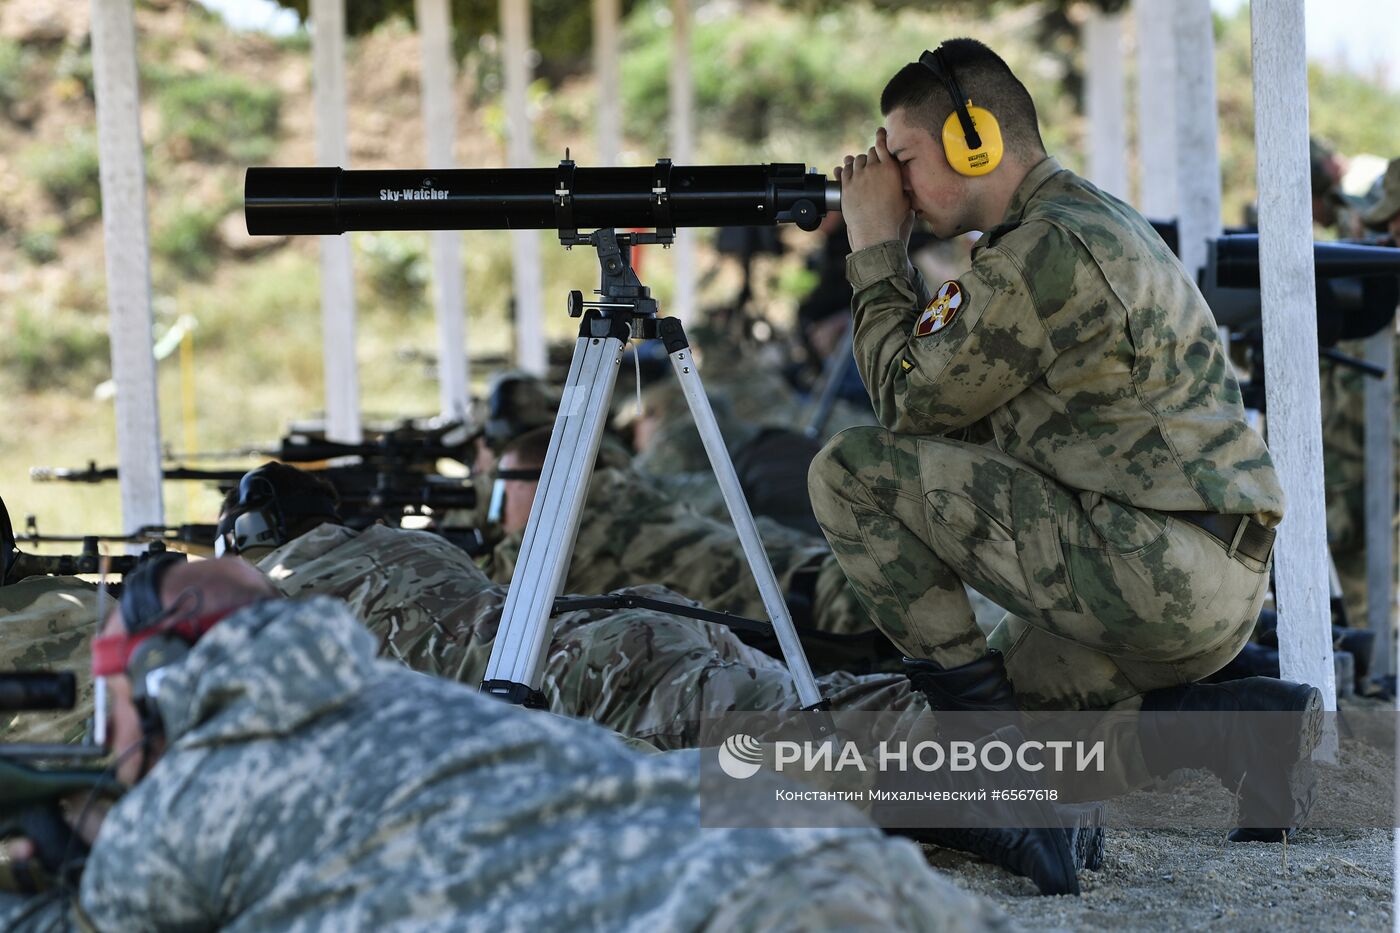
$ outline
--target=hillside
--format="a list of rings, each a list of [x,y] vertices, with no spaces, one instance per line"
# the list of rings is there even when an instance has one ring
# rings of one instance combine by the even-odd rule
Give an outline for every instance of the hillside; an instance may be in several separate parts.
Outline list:
[[[169,448],[209,450],[276,438],[287,421],[315,413],[322,393],[317,245],[313,238],[252,242],[241,229],[241,177],[248,164],[310,164],[313,159],[309,42],[304,33],[284,39],[234,32],[192,0],[140,0],[137,10],[157,338],[185,316],[194,321],[193,364],[183,382],[179,352],[160,362],[163,441]],[[87,4],[42,0],[7,0],[0,8],[0,372],[0,389],[11,402],[0,436],[0,489],[17,521],[36,511],[46,532],[115,531],[119,524],[116,488],[30,484],[28,467],[115,460],[111,404],[93,394],[110,377]],[[698,147],[700,161],[804,161],[823,168],[865,141],[878,118],[874,102],[885,77],[940,35],[973,34],[1003,50],[1015,69],[1032,78],[1049,146],[1075,168],[1082,121],[1059,83],[1074,53],[1031,46],[1037,9],[994,4],[977,21],[925,12],[874,14],[855,5],[811,19],[761,3],[712,2],[699,8],[695,28]],[[426,414],[436,407],[426,234],[356,235],[361,391],[366,414]],[[422,162],[417,39],[403,23],[391,22],[349,45],[351,167],[409,167]],[[624,27],[625,162],[643,164],[665,154],[666,81],[670,52],[664,4],[639,5]],[[1221,24],[1220,85],[1227,220],[1234,221],[1253,191],[1247,15]],[[459,70],[457,159],[465,167],[505,164],[496,41],[485,35],[471,43]],[[509,351],[510,243],[504,232],[464,234],[472,355],[497,357]],[[1338,106],[1312,105],[1325,133],[1345,152],[1383,148],[1399,153],[1400,99],[1343,76],[1315,74],[1315,86]],[[532,87],[538,163],[551,164],[568,146],[583,165],[593,157],[593,83],[582,77]],[[562,303],[567,288],[593,288],[597,272],[591,255],[560,250],[543,234],[550,333],[561,340],[573,332]],[[169,521],[208,520],[216,504],[210,493],[171,485],[165,494]],[[772,316],[785,322],[804,279],[792,264],[774,271]],[[648,279],[665,303],[670,291],[670,261],[660,253],[646,258]],[[734,275],[728,270],[709,280],[702,297],[717,301],[734,292]],[[712,253],[702,248],[701,271],[716,264]]]

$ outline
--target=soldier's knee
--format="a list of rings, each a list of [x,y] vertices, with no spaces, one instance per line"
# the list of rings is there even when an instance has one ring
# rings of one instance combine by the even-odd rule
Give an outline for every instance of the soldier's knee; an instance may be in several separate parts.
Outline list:
[[[815,504],[819,491],[839,490],[844,484],[844,478],[856,473],[862,462],[869,461],[882,446],[886,432],[883,428],[872,426],[854,426],[841,431],[829,440],[813,459],[808,472],[808,485]]]

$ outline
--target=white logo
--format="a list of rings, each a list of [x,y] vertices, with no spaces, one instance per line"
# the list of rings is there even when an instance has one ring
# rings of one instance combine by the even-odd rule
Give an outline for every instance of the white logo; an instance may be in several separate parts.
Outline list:
[[[762,748],[757,740],[746,734],[739,733],[729,737],[718,749],[718,762],[724,773],[733,779],[746,779],[759,772],[763,758]]]

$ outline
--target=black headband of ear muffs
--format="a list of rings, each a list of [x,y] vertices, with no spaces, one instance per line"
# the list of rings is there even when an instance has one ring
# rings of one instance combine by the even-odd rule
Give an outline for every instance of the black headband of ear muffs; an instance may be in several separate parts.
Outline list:
[[[918,61],[939,79],[950,96],[969,149],[975,150],[982,148],[982,140],[967,109],[967,98],[964,94],[953,70],[949,64],[941,46],[933,51],[924,50]]]
[[[142,562],[134,573],[124,579],[119,604],[127,634],[136,634],[158,623],[165,614],[160,597],[160,587],[165,575],[173,565],[185,562],[185,555],[171,552],[165,552],[153,556]]]

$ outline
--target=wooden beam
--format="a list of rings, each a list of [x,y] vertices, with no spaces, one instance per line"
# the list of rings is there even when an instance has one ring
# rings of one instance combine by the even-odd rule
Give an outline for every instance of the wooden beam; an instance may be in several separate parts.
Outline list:
[[[327,439],[356,444],[362,439],[356,354],[356,314],[351,235],[320,236],[323,349]],[[345,0],[310,0],[312,38],[316,157],[318,165],[349,167],[347,136],[347,102],[345,68]]]
[[[133,7],[129,0],[91,0],[91,35],[98,138],[107,296],[113,377],[117,388],[115,406],[122,522],[127,533],[147,524],[164,524],[158,392],[154,355],[144,157],[142,145]]]
[[[530,53],[530,15],[529,0],[501,0],[500,12],[502,24],[504,81],[508,160],[510,167],[534,167],[531,122],[528,107],[528,88],[531,76]],[[541,266],[538,230],[516,230],[511,232],[513,244],[514,314],[516,326],[515,351],[517,366],[528,372],[544,376],[547,365],[546,341],[543,324]]]
[[[1285,375],[1267,380],[1267,425],[1271,451],[1285,495],[1286,512],[1275,546],[1275,586],[1281,671],[1285,679],[1309,683],[1322,690],[1327,710],[1337,709],[1329,605],[1329,571],[1326,537],[1308,139],[1308,109],[1303,0],[1273,0],[1251,5],[1256,162],[1259,193],[1260,269],[1265,354],[1270,372]]]
[[[443,419],[465,420],[469,401],[469,367],[466,343],[464,276],[461,255],[462,237],[459,231],[437,230],[430,233],[430,252],[432,268],[432,291],[437,325],[438,353],[439,408]],[[421,47],[423,118],[428,168],[447,169],[456,167],[453,150],[456,128],[454,99],[455,71],[451,48],[452,28],[448,0],[416,0],[416,16]]]

